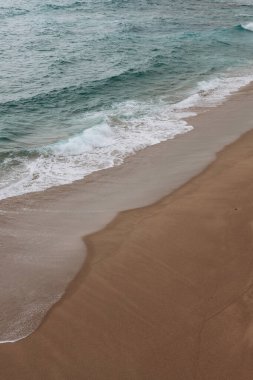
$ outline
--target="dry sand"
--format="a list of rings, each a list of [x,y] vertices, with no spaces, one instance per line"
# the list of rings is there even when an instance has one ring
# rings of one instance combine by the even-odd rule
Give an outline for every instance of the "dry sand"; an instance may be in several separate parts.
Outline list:
[[[53,307],[39,329],[29,337],[14,344],[0,345],[0,380],[40,379],[135,380],[253,380],[253,200],[253,132],[249,132],[219,154],[215,162],[202,173],[173,193],[152,206],[123,212],[103,230],[85,238],[88,249],[88,258],[86,264],[72,283],[64,299]]]

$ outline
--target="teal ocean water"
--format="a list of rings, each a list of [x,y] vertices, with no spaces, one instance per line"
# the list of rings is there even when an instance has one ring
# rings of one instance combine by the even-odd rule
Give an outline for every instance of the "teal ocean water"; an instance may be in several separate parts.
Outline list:
[[[80,1],[66,0],[6,0],[0,8],[0,56],[1,60],[0,83],[0,199],[74,181],[94,171],[120,164],[124,158],[145,147],[175,137],[192,129],[182,118],[189,114],[191,106],[215,106],[233,92],[253,79],[253,0],[176,0],[91,0]]]

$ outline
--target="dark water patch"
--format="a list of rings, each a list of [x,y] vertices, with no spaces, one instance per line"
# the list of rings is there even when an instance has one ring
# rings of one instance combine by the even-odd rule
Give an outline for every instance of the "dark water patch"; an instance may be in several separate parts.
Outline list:
[[[19,16],[25,15],[29,13],[30,11],[28,9],[12,7],[0,7],[0,18],[5,18]]]
[[[53,10],[69,10],[79,8],[85,5],[85,2],[79,1],[75,1],[75,2],[68,4],[62,4],[48,3],[44,5],[43,4],[43,9],[50,11]]]

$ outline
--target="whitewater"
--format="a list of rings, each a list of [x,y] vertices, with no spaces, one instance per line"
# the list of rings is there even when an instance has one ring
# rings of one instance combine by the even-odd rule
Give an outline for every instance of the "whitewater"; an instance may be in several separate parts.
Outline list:
[[[37,191],[69,183],[83,178],[93,172],[123,163],[125,158],[140,150],[192,130],[185,119],[206,107],[217,106],[233,93],[253,80],[252,66],[253,60],[253,8],[250,2],[236,1],[232,4],[227,1],[209,1],[165,2],[161,0],[154,2],[141,1],[137,5],[132,2],[96,0],[95,2],[63,0],[42,4],[36,0],[28,1],[7,1],[0,11],[2,23],[0,27],[2,62],[0,105],[0,199]]]

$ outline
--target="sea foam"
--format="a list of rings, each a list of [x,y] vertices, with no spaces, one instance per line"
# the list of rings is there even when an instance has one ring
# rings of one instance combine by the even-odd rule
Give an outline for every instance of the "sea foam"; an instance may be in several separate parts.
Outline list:
[[[129,156],[144,148],[154,145],[166,140],[175,138],[179,134],[189,132],[193,127],[184,120],[189,116],[193,116],[199,107],[213,107],[221,103],[235,91],[253,80],[253,75],[244,75],[246,76],[221,77],[199,82],[196,88],[192,89],[184,100],[170,105],[165,99],[147,102],[130,101],[114,104],[111,109],[98,112],[91,112],[83,115],[81,121],[86,128],[80,133],[59,142],[45,146],[27,156],[15,157],[15,162],[11,171],[7,171],[0,184],[0,199],[23,194],[29,192],[41,191],[51,187],[66,184],[81,179],[95,171],[112,167],[120,164]],[[10,164],[11,158],[7,158],[6,167]]]
[[[251,22],[247,23],[241,24],[241,27],[246,30],[249,31],[253,32],[253,22]]]

